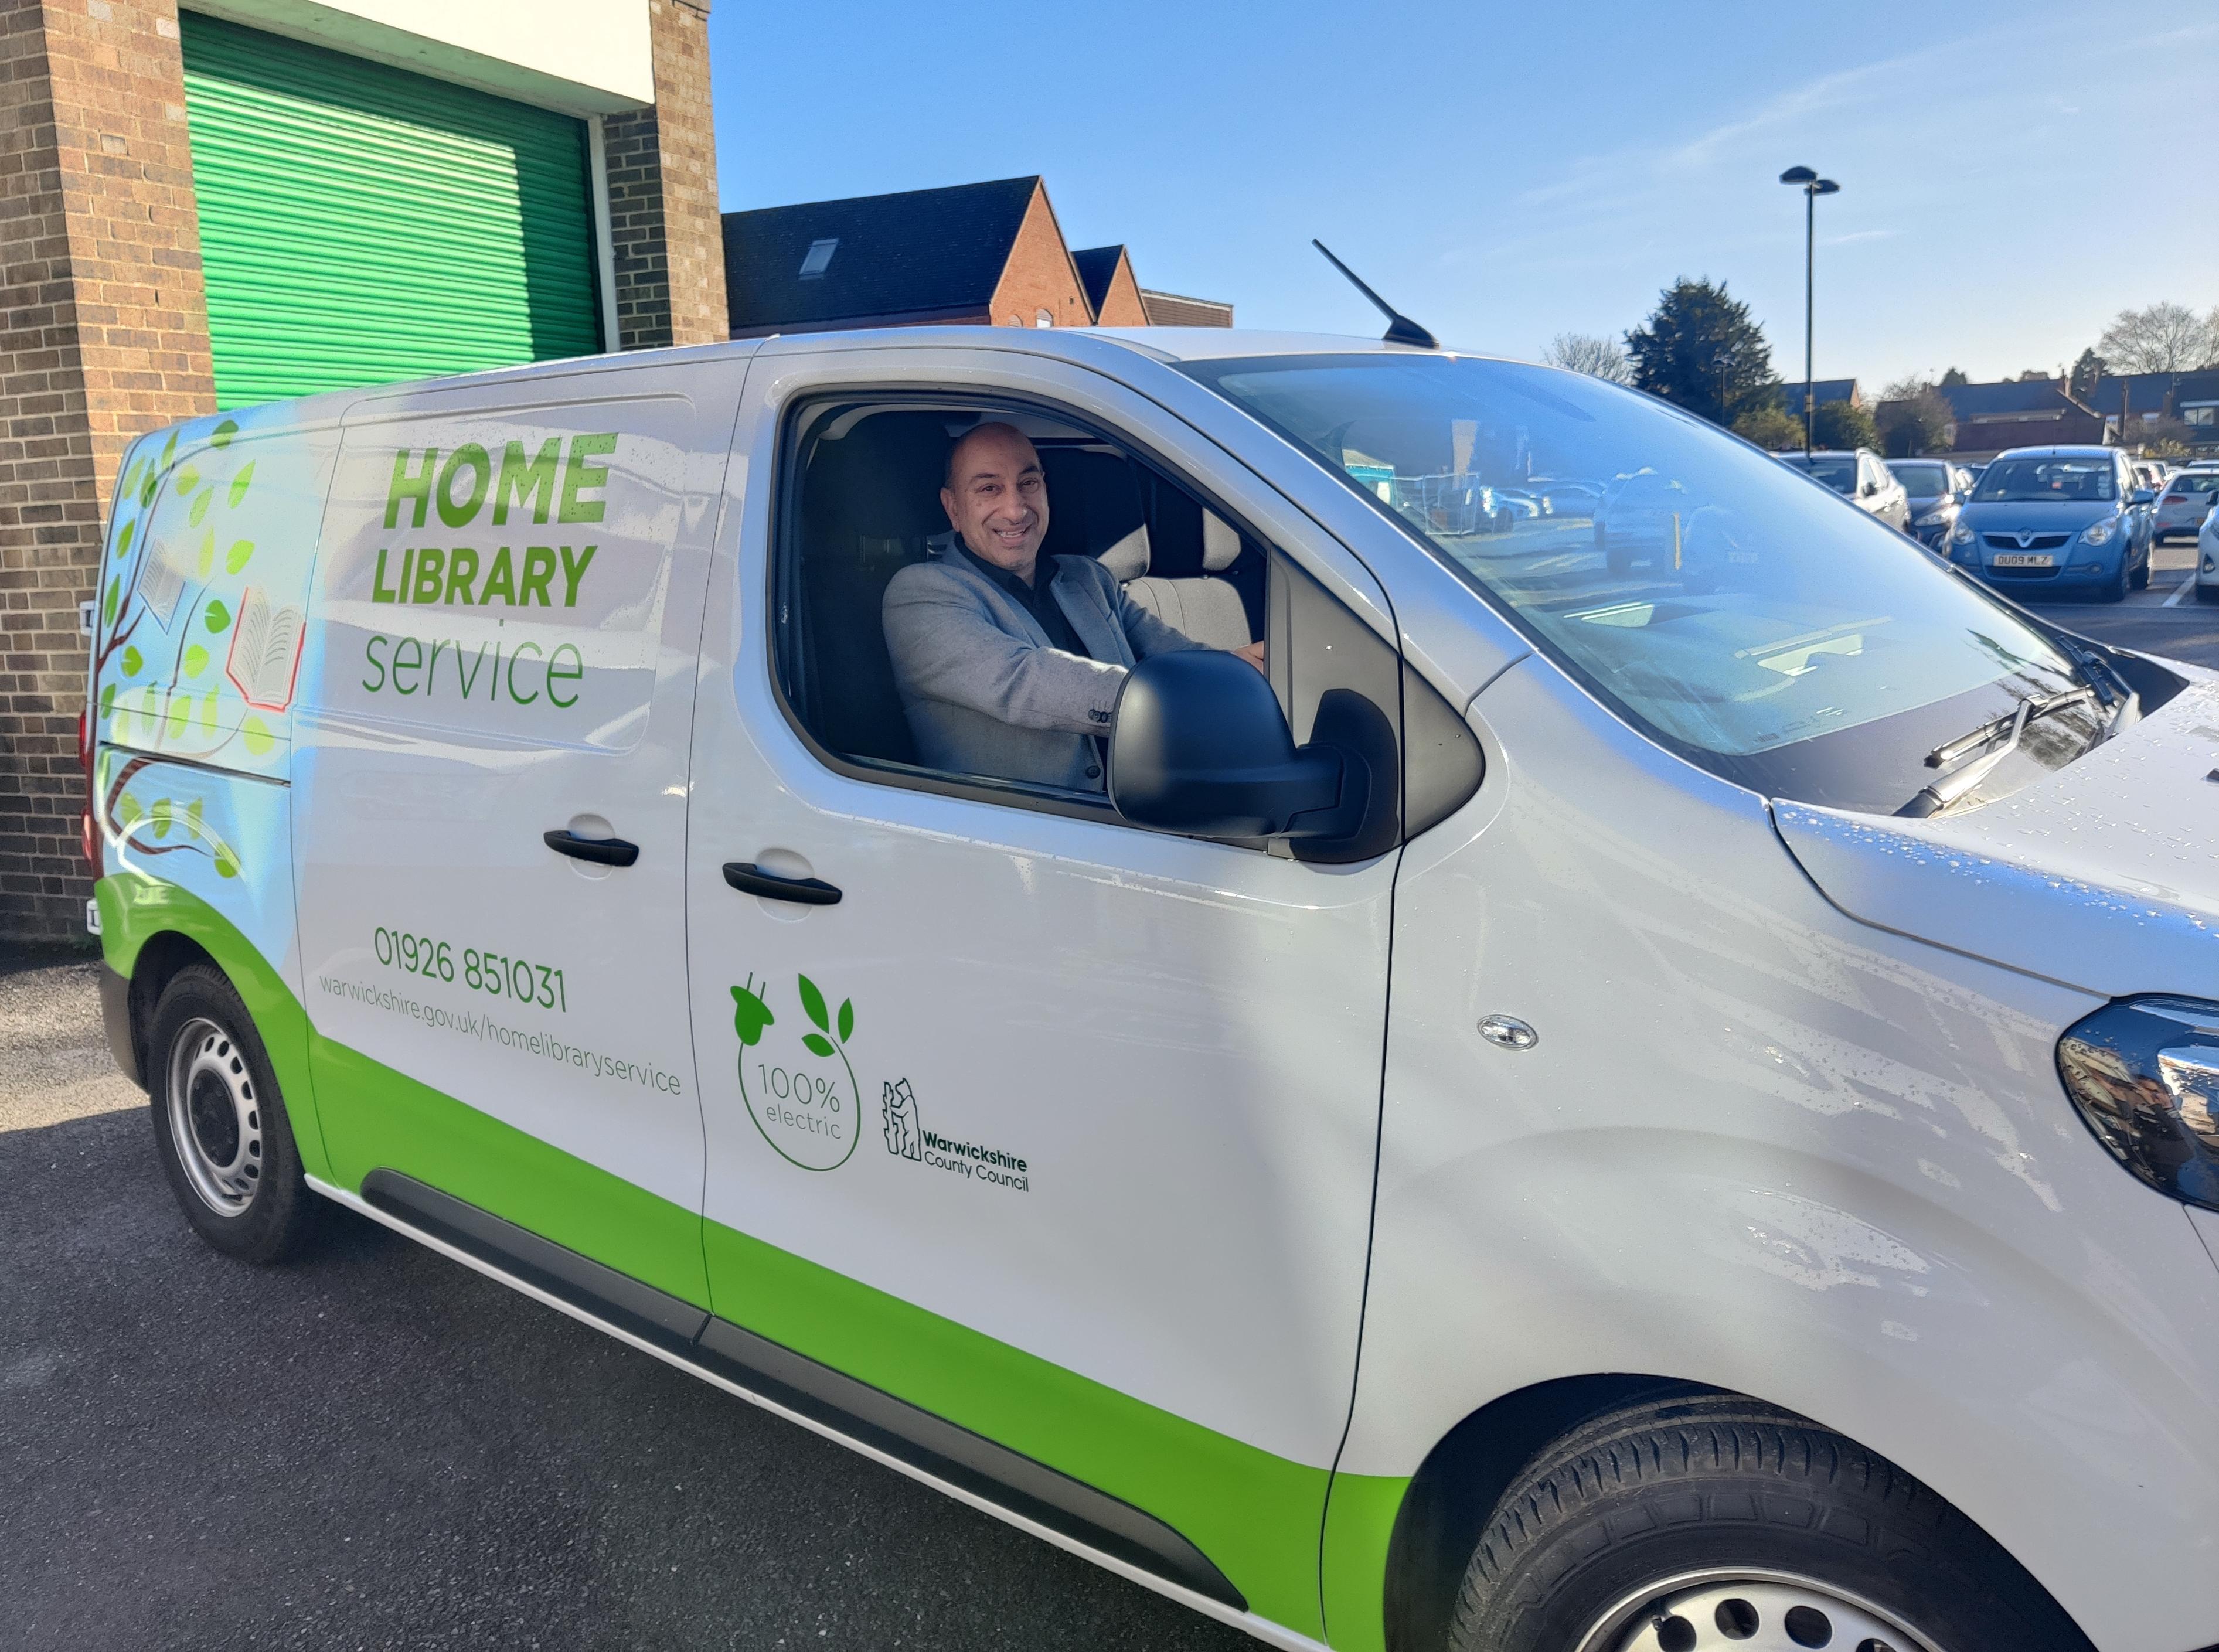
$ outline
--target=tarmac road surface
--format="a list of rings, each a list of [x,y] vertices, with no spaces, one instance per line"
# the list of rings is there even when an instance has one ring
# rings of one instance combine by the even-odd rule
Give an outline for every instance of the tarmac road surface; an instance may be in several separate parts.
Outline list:
[[[142,1096],[115,1072],[101,1034],[92,966],[0,962],[0,1642],[13,1652],[311,1649],[1133,1649],[1134,1652],[1233,1652],[1258,1643],[730,1397],[336,1207],[312,1256],[283,1269],[254,1270],[212,1252],[185,1226],[155,1160]]]

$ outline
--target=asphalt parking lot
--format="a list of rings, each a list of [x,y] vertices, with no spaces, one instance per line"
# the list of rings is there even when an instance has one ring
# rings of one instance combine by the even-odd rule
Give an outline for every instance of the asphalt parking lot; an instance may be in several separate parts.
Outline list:
[[[2116,645],[2219,669],[2219,605],[2198,604],[2191,586],[2197,552],[2193,540],[2183,539],[2154,549],[2150,587],[2115,605],[2033,604],[2045,614],[2084,634]]]
[[[246,1268],[203,1247],[183,1225],[155,1160],[141,1095],[116,1074],[102,1037],[91,966],[16,958],[0,968],[0,1643],[11,1651],[257,1649],[1113,1649],[1227,1652],[1254,1643],[720,1393],[349,1213],[333,1208],[313,1255],[280,1270]]]

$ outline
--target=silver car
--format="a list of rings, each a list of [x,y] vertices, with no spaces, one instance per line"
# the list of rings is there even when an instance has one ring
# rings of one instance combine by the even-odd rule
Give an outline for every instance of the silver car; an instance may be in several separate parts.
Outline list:
[[[2176,534],[2195,535],[2215,503],[2219,501],[2219,463],[2198,463],[2174,475],[2157,499],[2152,542],[2162,543]]]
[[[1907,534],[1911,532],[1911,512],[1907,492],[1877,454],[1862,448],[1853,450],[1824,450],[1806,454],[1792,452],[1777,456],[1782,463],[1809,474],[1813,479],[1839,493],[1877,519]]]

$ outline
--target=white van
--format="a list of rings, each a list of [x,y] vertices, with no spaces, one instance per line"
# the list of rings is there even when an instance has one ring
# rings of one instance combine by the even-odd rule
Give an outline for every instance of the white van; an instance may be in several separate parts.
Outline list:
[[[1444,351],[1241,332],[942,329],[808,337],[564,363],[264,407],[146,437],[126,457],[102,580],[87,751],[110,1028],[189,1220],[223,1251],[274,1259],[335,1201],[744,1397],[1279,1647],[1646,1652],[1737,1645],[1929,1652],[2184,1652],[2219,1640],[2219,689],[2207,675],[2081,641],[1985,592],[1862,511],[1694,417],[1592,378]],[[942,494],[955,438],[998,421],[1029,438],[1055,582],[1096,581],[1203,646],[1142,657],[1088,740],[1085,785],[934,766],[886,637],[889,583],[954,551]],[[1458,501],[1541,475],[1604,492],[1647,471],[1731,554],[1613,570],[1578,517],[1479,523]]]

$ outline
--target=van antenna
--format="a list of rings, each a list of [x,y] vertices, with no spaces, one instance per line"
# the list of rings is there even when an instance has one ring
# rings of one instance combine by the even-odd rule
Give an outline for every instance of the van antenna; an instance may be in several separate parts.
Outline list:
[[[1383,340],[1426,349],[1439,349],[1439,340],[1428,331],[1395,309],[1318,239],[1314,237],[1312,245],[1387,318],[1389,324]]]

